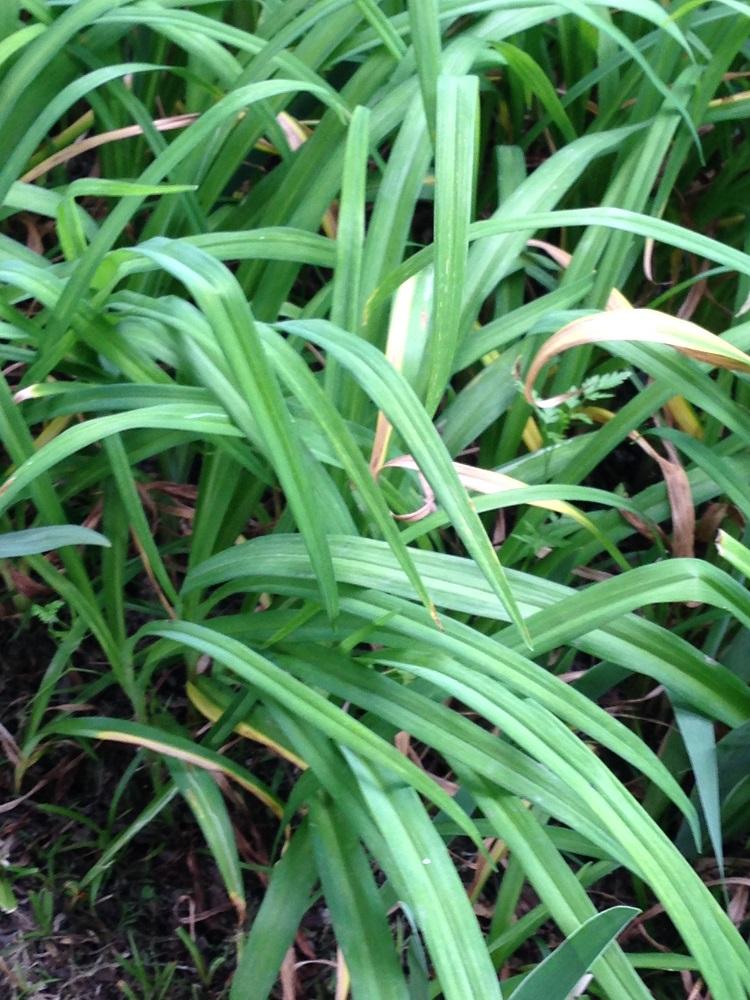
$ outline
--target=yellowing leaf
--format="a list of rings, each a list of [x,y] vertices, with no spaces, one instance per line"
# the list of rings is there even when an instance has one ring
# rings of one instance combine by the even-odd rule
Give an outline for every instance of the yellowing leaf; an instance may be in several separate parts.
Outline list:
[[[509,490],[522,489],[528,486],[524,482],[500,472],[479,468],[461,463],[452,462],[460,481],[468,490],[484,494],[502,493]],[[529,505],[544,509],[567,516],[592,533],[622,568],[629,568],[618,550],[582,511],[566,501],[553,499],[540,501],[529,501]],[[425,502],[419,510],[407,515],[400,515],[399,519],[411,521],[418,520],[435,510],[434,496],[430,487],[412,456],[404,455],[389,461],[383,468],[396,467],[418,472],[425,496]]]
[[[251,726],[247,723],[241,721],[235,725],[233,731],[247,739],[260,743],[301,769],[306,769],[308,765],[303,759],[256,728]],[[193,683],[187,682],[187,694],[194,707],[205,717],[213,722],[217,721],[223,713],[224,709],[221,705]]]
[[[534,359],[525,379],[524,394],[530,404],[547,408],[557,406],[567,398],[567,393],[542,400],[534,400],[533,388],[536,380],[543,367],[553,358],[574,347],[609,341],[638,342],[669,346],[690,357],[717,367],[750,372],[750,356],[714,334],[693,323],[655,310],[643,309],[624,309],[600,313],[575,320],[553,335],[543,346]]]

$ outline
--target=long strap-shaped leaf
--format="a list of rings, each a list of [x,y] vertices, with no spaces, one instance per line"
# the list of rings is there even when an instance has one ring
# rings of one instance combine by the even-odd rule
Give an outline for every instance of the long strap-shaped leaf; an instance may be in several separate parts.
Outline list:
[[[250,308],[235,278],[225,266],[196,248],[157,238],[139,248],[139,252],[156,260],[170,273],[184,282],[209,321],[238,389],[253,411],[266,446],[266,455],[276,471],[296,521],[305,539],[317,571],[325,606],[333,618],[337,611],[336,585],[322,523],[309,504],[308,492],[309,476],[298,435],[262,346]],[[244,427],[243,412],[230,408],[230,413],[240,428],[252,437],[253,429]]]
[[[422,804],[412,789],[394,788],[382,768],[345,750],[348,762],[356,776],[373,818],[381,833],[388,841],[395,870],[390,873],[402,898],[409,902],[424,936],[446,1000],[466,1000],[470,997],[485,1000],[501,1000],[500,984],[487,952],[471,905],[444,844]]]
[[[438,124],[435,155],[435,281],[432,326],[427,346],[426,362],[428,367],[425,406],[429,416],[434,414],[445,392],[460,338],[462,301],[468,250],[468,231],[473,207],[474,159],[478,122],[478,79],[474,76],[443,76],[438,79],[437,96]],[[424,6],[424,0],[420,0],[413,6]]]
[[[121,200],[113,209],[83,256],[78,260],[74,271],[67,283],[47,330],[52,347],[37,360],[28,373],[28,381],[40,381],[52,370],[69,346],[65,334],[105,253],[109,251],[144,198],[134,197]],[[231,120],[233,116],[255,102],[302,89],[309,89],[326,101],[332,98],[327,90],[314,84],[307,85],[288,80],[272,80],[240,87],[225,96],[168,146],[147,168],[140,177],[141,184],[158,183],[213,134],[221,126]]]
[[[709,363],[713,366],[750,372],[750,357],[742,351],[694,323],[652,309],[627,309],[600,313],[576,320],[564,327],[547,340],[535,357],[527,373],[523,393],[530,404],[535,403],[533,389],[536,378],[546,363],[556,356],[574,347],[608,341],[637,342],[669,346],[697,360]],[[566,398],[566,395],[536,401],[536,405],[544,407],[556,406]]]
[[[596,804],[597,796],[589,789],[583,797],[567,783],[559,781],[549,768],[535,760],[527,753],[493,736],[445,706],[417,692],[412,685],[398,683],[370,668],[369,663],[353,662],[332,652],[312,649],[294,649],[294,655],[284,657],[283,664],[297,676],[346,701],[350,701],[371,713],[373,719],[382,719],[485,778],[492,786],[506,789],[521,798],[530,800],[561,821],[586,834],[608,857],[622,858],[618,844],[597,822]],[[413,673],[418,653],[411,657],[383,653],[377,662],[400,671]],[[434,687],[447,693],[451,686],[438,677]],[[439,655],[431,651],[429,660],[434,663]],[[504,704],[514,700],[500,697]],[[447,667],[446,675],[453,673]]]
[[[437,0],[408,0],[408,12],[412,43],[415,55],[423,105],[430,135],[434,143],[436,134],[438,77],[441,65],[441,36],[439,18],[439,5]]]
[[[104,717],[79,717],[59,720],[44,728],[40,735],[51,734],[90,738],[125,743],[149,749],[216,773],[222,773],[231,778],[267,805],[277,816],[281,816],[281,805],[277,797],[247,770],[224,755],[176,734],[169,733],[157,727]]]
[[[609,595],[590,609],[586,600],[574,610],[593,610],[597,618],[588,622],[595,630],[577,629],[567,616],[553,627],[565,629],[570,643],[604,660],[612,660],[650,676],[708,714],[733,726],[750,719],[750,695],[743,681],[716,663],[707,671],[705,658],[677,635],[635,615],[613,618]],[[238,578],[273,580],[274,588],[287,588],[290,580],[311,579],[312,569],[299,537],[276,535],[240,545],[212,557],[192,572],[184,587],[184,592]],[[437,605],[450,610],[502,620],[508,616],[476,566],[462,558],[436,553],[411,551],[421,577]],[[338,581],[386,595],[400,595],[414,600],[416,595],[384,543],[360,538],[330,539]],[[541,629],[544,609],[551,609],[550,622],[560,600],[578,600],[581,596],[571,588],[532,575],[508,571],[522,607],[539,613],[538,624]],[[448,633],[474,647],[478,643],[498,658],[496,643],[450,617],[444,624]],[[696,579],[701,570],[690,560],[671,580],[674,588],[668,600],[686,579],[697,589]],[[508,671],[504,681],[515,687],[526,683],[529,667],[524,657]],[[648,597],[643,578],[639,587],[630,592],[630,608],[640,606]],[[419,609],[403,601],[389,605],[417,623]],[[535,684],[554,685],[560,683],[545,670],[535,666]],[[450,641],[441,633],[430,640],[432,645]],[[580,711],[591,713],[591,703],[585,698]],[[519,638],[508,633],[504,638],[516,646]],[[554,632],[549,638],[562,642],[562,633]],[[396,617],[388,620],[390,629],[398,621]],[[705,599],[705,587],[699,599]]]
[[[261,327],[260,332],[265,344],[270,348],[270,358],[276,369],[278,376],[291,390],[325,434],[344,469],[358,490],[372,517],[425,605],[437,621],[436,611],[398,529],[394,524],[380,489],[373,480],[363,456],[352,436],[345,421],[297,352],[281,337],[266,327]]]
[[[154,623],[143,628],[135,638],[157,635],[172,639],[208,655],[222,663],[270,698],[301,718],[314,721],[315,726],[336,741],[395,773],[400,779],[420,792],[451,816],[464,832],[480,846],[481,839],[465,813],[438,784],[381,738],[305,684],[290,676],[268,659],[234,639],[205,626],[181,621],[169,623]]]
[[[357,832],[350,819],[340,808],[320,796],[310,800],[310,821],[317,864],[327,905],[330,910],[337,942],[343,953],[351,977],[353,1000],[408,1000],[409,992],[397,960],[393,941],[390,934],[383,896],[379,894],[374,881],[370,862],[358,840]]]
[[[39,115],[29,121],[27,132],[13,149],[0,170],[0,199],[4,200],[11,187],[21,174],[30,156],[43,140],[56,121],[62,117],[68,108],[76,104],[89,92],[113,80],[127,75],[157,69],[155,65],[147,63],[123,63],[115,66],[106,66],[81,76],[57,93]],[[15,68],[18,72],[23,62],[33,61],[32,57],[37,56],[71,12],[59,19],[54,30],[50,29],[34,48],[29,48]],[[0,121],[4,119],[9,104],[3,102]],[[0,93],[7,92],[10,77],[4,81]],[[99,7],[104,7],[106,0],[94,0]],[[77,5],[79,11],[85,7],[85,2]],[[131,2],[129,0],[114,0],[115,3]]]
[[[495,795],[484,783],[473,781],[472,791],[481,809],[492,823],[497,834],[507,845],[513,857],[520,861],[526,876],[564,933],[571,934],[596,913],[595,906],[553,842],[547,826],[537,818],[535,811],[512,797]],[[610,997],[637,1000],[645,1000],[651,995],[620,948],[615,945],[592,967],[598,982]]]
[[[632,568],[627,574],[597,583],[539,612],[529,620],[529,627],[540,652],[553,648],[606,623],[613,617],[653,603],[696,601],[705,602],[728,611],[746,626],[750,628],[750,597],[745,589],[722,570],[702,560],[684,558]]]
[[[6,532],[0,535],[0,558],[13,558],[33,554],[39,554],[70,545],[92,545],[109,547],[110,543],[103,535],[88,528],[72,525],[59,525]]]
[[[632,907],[616,906],[591,917],[536,968],[510,995],[511,1000],[548,1000],[553,995],[565,997],[574,989],[579,981],[617,936],[640,911]]]
[[[188,804],[203,834],[209,849],[222,877],[228,895],[236,910],[239,924],[244,920],[246,912],[246,899],[236,840],[225,802],[214,780],[205,769],[192,768],[182,760],[166,754],[166,762],[173,780]]]
[[[523,634],[525,630],[522,617],[504,571],[480,520],[460,482],[449,455],[436,430],[411,387],[387,362],[382,353],[368,343],[354,338],[327,322],[310,320],[280,324],[282,329],[309,339],[332,353],[354,376],[402,436],[447,513],[467,549]]]
[[[750,255],[712,238],[667,221],[620,208],[580,208],[582,209],[543,211],[516,215],[504,214],[492,219],[473,223],[469,230],[469,239],[475,241],[508,233],[523,232],[562,227],[600,226],[626,231],[662,242],[724,265],[744,274],[750,274]],[[434,261],[435,249],[434,244],[419,251],[388,275],[368,299],[367,308],[371,310],[391,294],[398,286]]]
[[[316,878],[309,827],[305,821],[293,836],[283,856],[273,870],[270,883],[243,949],[233,981],[230,996],[231,1000],[265,1000],[271,991],[285,953],[292,943],[302,917],[312,902],[311,895]]]

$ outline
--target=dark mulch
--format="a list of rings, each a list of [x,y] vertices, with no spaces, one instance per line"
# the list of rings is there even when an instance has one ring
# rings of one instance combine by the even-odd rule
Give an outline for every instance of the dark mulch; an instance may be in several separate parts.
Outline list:
[[[130,781],[116,815],[109,823],[107,813],[117,784],[133,758],[133,748],[108,743],[89,750],[71,742],[59,742],[28,770],[19,789],[14,788],[14,770],[6,758],[0,776],[0,858],[19,905],[13,914],[0,914],[0,1000],[31,997],[35,1000],[121,1000],[124,982],[143,1000],[196,998],[215,1000],[226,996],[236,954],[237,922],[192,816],[183,803],[174,803],[121,852],[92,899],[91,886],[82,891],[78,885],[109,842],[150,802],[158,766],[144,765]],[[43,627],[31,623],[19,632],[17,619],[0,619],[0,720],[13,740],[22,740],[28,708],[56,646]],[[207,967],[218,965],[209,985],[202,981],[187,949],[175,932],[179,926],[191,933]],[[65,678],[54,704],[73,697],[82,677],[74,671]],[[96,667],[96,651],[83,649],[75,658],[87,681]],[[114,688],[109,700],[95,706],[95,714],[122,714]],[[172,963],[176,968],[164,993],[160,993],[159,978]],[[261,844],[251,852],[256,864],[265,847]],[[13,755],[13,744],[4,739],[5,758]],[[261,882],[249,877],[259,894]]]

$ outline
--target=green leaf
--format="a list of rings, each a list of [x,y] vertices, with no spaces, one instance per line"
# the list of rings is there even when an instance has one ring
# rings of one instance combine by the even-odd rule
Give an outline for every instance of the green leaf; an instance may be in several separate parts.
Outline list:
[[[454,818],[464,832],[478,844],[482,842],[467,816],[440,787],[393,747],[338,707],[303,683],[290,676],[268,659],[234,639],[223,635],[214,629],[192,623],[177,621],[166,623],[154,623],[143,627],[138,636],[157,635],[172,639],[217,659],[240,677],[294,714],[315,722],[316,727],[336,741],[391,771],[401,780],[412,786]]]
[[[206,770],[198,769],[168,754],[165,759],[173,780],[189,806],[202,832],[212,856],[219,870],[230,900],[235,908],[240,923],[245,919],[246,899],[235,835],[225,802],[212,776]]]
[[[507,42],[497,42],[495,47],[510,68],[521,79],[528,100],[533,96],[539,100],[566,140],[571,143],[577,138],[575,130],[552,84],[539,65],[531,56],[520,48]]]
[[[441,61],[441,36],[439,18],[439,6],[437,0],[407,0],[411,38],[414,51],[423,105],[429,131],[434,141],[436,134],[436,116],[438,79]]]
[[[452,861],[423,806],[412,789],[396,787],[380,767],[370,764],[345,749],[347,760],[357,778],[371,814],[383,837],[387,839],[396,870],[390,873],[401,896],[408,902],[425,940],[440,983],[440,989],[447,1000],[464,1000],[468,997],[481,997],[485,1000],[501,1000],[502,996],[498,979],[485,948],[475,915]]]
[[[236,972],[232,981],[230,1000],[266,1000],[272,989],[287,950],[291,945],[302,917],[312,903],[311,894],[317,875],[314,863],[310,833],[307,821],[303,821],[290,840],[283,855],[272,871],[269,884],[260,907],[254,919],[251,931],[244,943]]]
[[[692,768],[698,793],[712,848],[716,859],[720,877],[724,879],[724,858],[718,769],[714,725],[712,721],[676,703],[674,705],[675,716]]]
[[[435,277],[432,327],[426,351],[427,379],[425,394],[425,409],[432,417],[444,395],[460,340],[462,300],[468,254],[468,232],[473,209],[475,158],[478,123],[478,82],[475,76],[440,76],[437,87],[437,126],[435,160]]]
[[[750,550],[745,546],[723,530],[720,530],[716,541],[718,554],[733,566],[746,577],[750,578]]]
[[[361,286],[365,223],[367,165],[369,149],[369,109],[359,105],[355,110],[348,130],[342,176],[336,247],[336,259],[331,308],[331,319],[333,323],[354,333],[358,332],[362,317]],[[338,365],[332,358],[325,368],[325,387],[332,403],[337,404],[341,399],[340,374]]]
[[[11,883],[9,879],[0,871],[0,911],[6,914],[14,913],[18,908],[18,902]]]
[[[585,973],[616,937],[640,911],[632,907],[617,906],[599,913],[588,920],[525,978],[522,984],[511,993],[511,1000],[565,1000]]]
[[[575,875],[552,839],[558,829],[545,823],[544,816],[512,796],[498,796],[485,783],[469,777],[478,805],[492,823],[494,831],[503,841],[555,921],[565,934],[573,935],[597,912],[579,880],[584,870]],[[598,984],[610,996],[631,1000],[647,1000],[652,994],[632,969],[629,958],[617,944],[608,947],[592,967]]]
[[[267,362],[252,314],[236,280],[226,267],[196,248],[158,238],[139,248],[139,252],[152,257],[170,273],[184,282],[208,319],[237,389],[251,408],[266,446],[267,456],[274,466],[317,570],[321,590],[329,614],[334,618],[337,612],[337,594],[323,523],[316,515],[307,501],[309,469],[294,423],[287,410],[274,374]],[[234,421],[244,433],[254,437],[254,428],[249,428],[242,409],[233,406],[225,399]]]
[[[72,525],[56,525],[47,527],[41,527],[3,533],[0,537],[0,558],[12,558],[42,553],[71,545],[92,545],[106,547],[110,546],[109,540],[101,534],[91,529]]]
[[[368,394],[400,433],[438,499],[448,514],[455,529],[521,632],[525,634],[526,628],[507,578],[481,522],[458,477],[451,460],[434,426],[410,386],[387,362],[383,355],[368,343],[353,339],[329,323],[321,321],[296,321],[282,324],[282,329],[308,338],[327,349],[349,369]]]
[[[330,910],[337,941],[342,950],[352,982],[352,993],[355,1000],[407,1000],[409,993],[397,961],[394,943],[388,925],[388,918],[383,897],[379,894],[374,881],[370,863],[346,815],[332,804],[318,797],[310,801],[310,821],[317,865],[327,906]]]
[[[152,750],[191,765],[210,771],[221,773],[234,780],[266,805],[277,815],[281,815],[281,806],[277,796],[245,768],[223,755],[184,737],[154,726],[103,717],[78,717],[58,720],[48,724],[39,735],[52,734],[120,742]]]

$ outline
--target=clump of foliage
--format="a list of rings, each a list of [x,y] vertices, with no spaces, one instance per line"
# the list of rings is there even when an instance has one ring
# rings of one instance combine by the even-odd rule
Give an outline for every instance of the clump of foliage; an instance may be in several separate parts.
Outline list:
[[[750,19],[741,4],[513,4],[457,1],[5,0],[0,10],[0,430],[6,474],[0,493],[5,614],[21,624],[39,618],[51,628],[56,649],[12,736],[17,794],[71,741],[96,755],[112,741],[135,748],[99,833],[96,861],[76,884],[76,906],[96,909],[128,846],[185,799],[237,918],[238,965],[228,995],[417,998],[703,997],[736,1000],[750,993],[745,891],[748,820],[748,572],[750,359],[747,128]],[[133,943],[121,992],[176,990],[173,963],[151,976]],[[312,964],[293,950],[300,922],[315,908],[325,915]],[[179,933],[206,996],[215,975],[190,934]],[[247,822],[265,829],[268,865],[248,864]],[[134,782],[148,787],[135,814],[123,805]],[[2,898],[13,909],[13,854]]]

